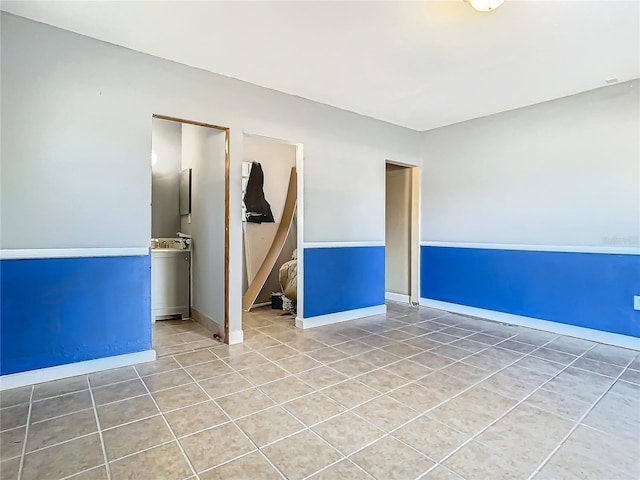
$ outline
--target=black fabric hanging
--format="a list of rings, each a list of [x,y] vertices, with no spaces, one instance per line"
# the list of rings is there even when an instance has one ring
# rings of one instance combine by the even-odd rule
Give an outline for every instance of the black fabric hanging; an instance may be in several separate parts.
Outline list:
[[[246,188],[244,199],[246,210],[246,220],[253,223],[274,222],[270,204],[266,201],[263,189],[264,181],[264,174],[260,163],[253,162]]]

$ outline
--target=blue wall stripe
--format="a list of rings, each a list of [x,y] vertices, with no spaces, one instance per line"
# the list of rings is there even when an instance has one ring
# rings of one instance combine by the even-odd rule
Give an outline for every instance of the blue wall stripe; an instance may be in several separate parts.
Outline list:
[[[633,295],[640,295],[640,255],[629,255],[526,251],[423,246],[421,250],[421,297],[546,320],[614,333],[640,337],[640,312],[633,310]]]
[[[0,265],[0,374],[8,374],[151,349],[150,286],[150,256],[131,257],[70,258],[15,260],[1,260]]]
[[[304,249],[304,317],[306,318],[384,304],[385,272],[385,249],[381,246],[374,247],[316,248]]]

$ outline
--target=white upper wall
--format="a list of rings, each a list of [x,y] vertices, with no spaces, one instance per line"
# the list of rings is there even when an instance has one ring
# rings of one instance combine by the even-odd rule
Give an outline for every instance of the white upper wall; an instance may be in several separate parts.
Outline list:
[[[566,246],[638,247],[640,232],[640,82],[636,80],[423,133],[422,151],[423,163],[422,188],[422,239],[428,241]]]
[[[157,113],[231,127],[231,245],[238,245],[237,260],[241,261],[240,187],[243,131],[305,144],[305,241],[379,241],[384,239],[384,163],[386,159],[416,163],[419,158],[419,133],[341,110],[160,59],[3,13],[2,18],[2,248],[116,247],[148,246],[150,235],[151,167],[150,162],[152,113]]]

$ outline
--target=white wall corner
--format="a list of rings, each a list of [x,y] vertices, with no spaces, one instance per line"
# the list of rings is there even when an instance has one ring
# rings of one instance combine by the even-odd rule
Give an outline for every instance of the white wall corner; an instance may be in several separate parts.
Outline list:
[[[496,311],[440,301],[420,297],[420,305],[459,314],[473,316],[488,320],[520,326],[588,340],[596,342],[640,351],[640,338],[597,330],[556,322]]]
[[[0,376],[0,391],[33,384],[51,381],[80,375],[84,375],[110,369],[118,368],[156,360],[157,356],[155,350],[151,349],[145,351],[102,358],[39,369]]]
[[[409,304],[409,295],[400,294],[391,292],[385,292],[385,299],[388,300],[402,303]]]
[[[230,331],[229,334],[229,339],[228,344],[230,345],[239,344],[243,343],[243,330],[236,330],[234,331]]]
[[[386,313],[387,309],[386,305],[381,305],[357,309],[306,318],[296,318],[295,325],[299,328],[305,329],[337,323]]]

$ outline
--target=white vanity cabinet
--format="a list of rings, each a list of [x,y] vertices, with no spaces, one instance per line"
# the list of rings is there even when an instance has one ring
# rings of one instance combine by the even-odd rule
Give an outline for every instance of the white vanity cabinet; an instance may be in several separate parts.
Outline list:
[[[183,318],[189,318],[189,301],[191,251],[168,248],[151,249],[151,288],[152,322],[173,316],[179,315]]]

